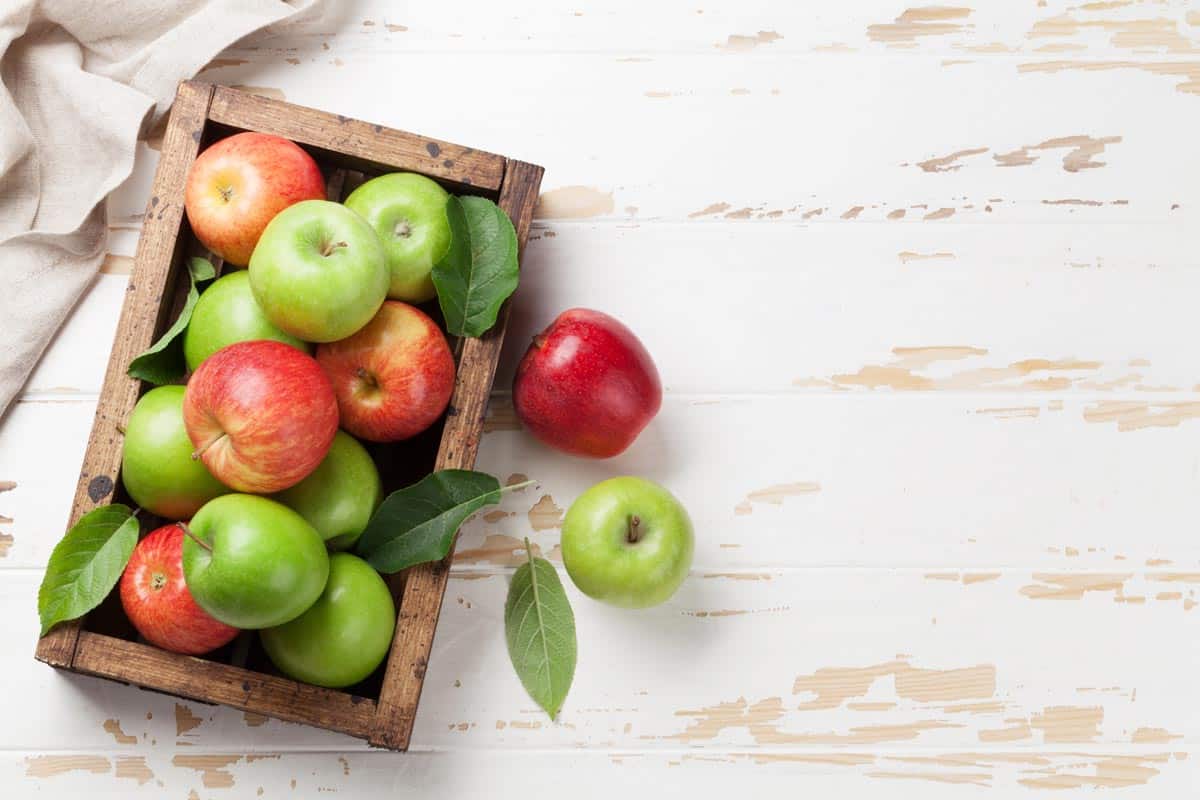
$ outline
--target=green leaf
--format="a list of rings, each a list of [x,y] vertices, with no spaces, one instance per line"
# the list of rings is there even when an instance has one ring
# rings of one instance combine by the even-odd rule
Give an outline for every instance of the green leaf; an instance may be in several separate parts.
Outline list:
[[[216,273],[213,264],[206,258],[196,257],[189,260],[189,270],[190,287],[185,303],[178,317],[166,332],[147,350],[132,360],[127,370],[128,376],[159,385],[170,383],[186,375],[186,364],[182,348],[182,335],[188,324],[199,297],[198,284],[213,279]]]
[[[53,550],[38,595],[38,608],[43,636],[56,624],[82,616],[100,604],[118,581],[138,541],[139,523],[129,507],[119,504],[100,506],[85,515],[71,528]]]
[[[501,305],[516,289],[519,277],[516,234],[510,219],[496,204],[486,198],[466,196],[449,198],[446,209],[453,236],[451,246],[444,257],[434,267],[431,275],[448,330],[452,335],[478,337],[494,326]]]
[[[498,503],[502,494],[498,479],[484,473],[462,470],[441,470],[426,477],[414,485],[392,492],[382,503],[371,519],[357,544],[357,552],[380,572],[393,573],[416,564],[442,559],[449,552],[455,533],[468,516],[484,506]]]
[[[534,558],[527,538],[528,561],[517,569],[509,588],[505,606],[505,629],[509,655],[519,679],[531,697],[554,719],[559,711],[572,683],[577,657],[577,646],[573,612],[555,568],[546,559]]]

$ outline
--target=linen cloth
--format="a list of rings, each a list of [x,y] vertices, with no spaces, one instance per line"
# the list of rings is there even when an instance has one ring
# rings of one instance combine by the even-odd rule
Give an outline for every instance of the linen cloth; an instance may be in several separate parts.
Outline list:
[[[179,81],[193,76],[219,52],[250,33],[309,8],[318,0],[0,0],[0,336],[0,418],[12,401],[51,339],[96,275],[105,254],[107,229],[104,198],[132,172],[137,136],[167,112]]]

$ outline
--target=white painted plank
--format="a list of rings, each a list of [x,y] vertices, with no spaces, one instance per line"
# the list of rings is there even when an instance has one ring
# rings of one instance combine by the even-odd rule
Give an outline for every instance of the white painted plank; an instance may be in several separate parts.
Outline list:
[[[264,51],[304,61],[306,39],[331,44],[324,58],[347,51],[526,52],[585,52],[661,54],[702,53],[732,57],[763,53],[872,54],[885,51],[910,55],[940,55],[964,58],[1029,57],[1150,59],[1185,56],[1200,48],[1187,2],[1162,0],[1151,3],[1048,0],[1037,3],[957,3],[934,7],[888,0],[863,0],[830,8],[763,0],[700,4],[690,0],[669,0],[648,5],[631,0],[585,0],[567,5],[550,5],[524,0],[479,9],[468,15],[438,4],[398,7],[386,0],[368,0],[350,9],[334,8],[276,26],[277,36],[255,40],[253,47],[233,48],[227,57],[252,57]]]
[[[823,55],[722,58],[683,55],[632,63],[597,55],[508,55],[423,53],[400,50],[332,56],[333,63],[297,67],[278,59],[223,66],[205,73],[213,81],[269,87],[289,100],[534,161],[547,167],[544,192],[580,185],[574,196],[554,195],[542,206],[542,216],[569,214],[618,218],[685,219],[715,205],[724,214],[764,215],[837,217],[860,205],[857,222],[881,221],[903,209],[905,222],[1018,221],[1166,221],[1193,216],[1200,204],[1194,184],[1178,179],[1197,158],[1188,133],[1200,119],[1200,102],[1175,88],[1180,78],[1138,70],[1021,72],[1015,62],[991,60],[945,66],[938,60],[891,56],[844,59]],[[432,74],[438,81],[409,81],[394,103],[382,103],[371,93],[346,92],[345,86],[375,83],[381,74]],[[504,91],[477,76],[504,73]],[[1075,146],[1052,143],[1067,137]]]
[[[869,226],[865,231],[849,225],[749,224],[612,225],[545,223],[533,231],[496,386],[504,390],[529,338],[562,310],[579,304],[605,310],[626,321],[644,340],[658,363],[668,392],[868,391],[871,384],[978,391],[996,394],[1127,391],[1159,397],[1164,389],[1190,394],[1200,378],[1187,342],[1200,336],[1200,323],[1190,301],[1200,284],[1188,226],[1036,225]],[[29,386],[34,392],[98,392],[125,280],[112,274],[101,278],[43,361]],[[896,356],[893,348],[962,348]],[[879,371],[901,361],[900,370]]]
[[[1013,572],[963,585],[911,571],[774,571],[754,580],[720,577],[693,579],[666,605],[642,613],[614,610],[589,601],[569,586],[581,641],[580,660],[571,694],[557,723],[550,724],[525,695],[508,664],[501,624],[506,578],[452,579],[428,674],[413,743],[417,751],[507,750],[631,752],[816,756],[833,752],[898,755],[979,752],[985,762],[1015,751],[1046,759],[1055,752],[1139,755],[1194,750],[1200,730],[1191,702],[1195,658],[1194,619],[1179,600],[1158,600],[1153,592],[1166,588],[1195,593],[1195,584],[1142,574],[1109,580],[1121,589],[1078,588],[1080,599],[1034,597],[1048,578]],[[120,743],[114,728],[148,754],[200,752],[359,751],[363,744],[305,726],[282,724],[80,676],[61,674],[33,661],[26,649],[10,647],[0,657],[7,677],[27,689],[16,701],[34,703],[29,713],[13,713],[0,736],[0,749],[90,751]],[[37,625],[30,607],[38,575],[9,572],[0,586],[8,612],[0,622],[6,642],[32,638]]]
[[[518,472],[540,481],[465,525],[459,548],[459,567],[468,570],[512,565],[514,549],[527,534],[547,553],[555,551],[562,512],[588,485],[615,474],[640,474],[667,485],[687,505],[697,527],[697,572],[774,567],[901,566],[934,570],[1003,568],[1121,570],[1148,568],[1194,570],[1200,567],[1200,550],[1191,521],[1200,513],[1200,484],[1194,465],[1200,442],[1197,405],[1158,405],[1127,396],[1054,399],[939,392],[897,394],[825,393],[797,396],[668,396],[663,412],[625,455],[603,462],[575,460],[545,448],[515,426],[506,398],[494,399],[477,466],[504,479]],[[18,487],[0,496],[0,512],[15,520],[0,527],[13,539],[0,567],[42,567],[65,522],[94,407],[92,403],[24,402],[0,430],[0,479],[16,481]]]
[[[1003,754],[920,752],[880,754],[833,752],[800,757],[754,753],[706,754],[486,751],[458,751],[433,753],[325,752],[251,754],[147,748],[140,746],[72,753],[0,752],[0,784],[16,791],[55,797],[100,797],[183,796],[192,791],[196,797],[255,796],[318,796],[335,791],[339,797],[378,798],[382,793],[423,796],[434,786],[438,794],[520,800],[569,793],[572,798],[604,800],[638,787],[652,787],[656,798],[701,798],[735,796],[771,796],[797,788],[822,796],[911,800],[974,797],[1027,797],[1030,789],[1121,789],[1120,798],[1156,798],[1185,795],[1200,779],[1195,760],[1197,751],[1160,749],[1136,754],[1084,753],[1031,754],[1020,750]]]

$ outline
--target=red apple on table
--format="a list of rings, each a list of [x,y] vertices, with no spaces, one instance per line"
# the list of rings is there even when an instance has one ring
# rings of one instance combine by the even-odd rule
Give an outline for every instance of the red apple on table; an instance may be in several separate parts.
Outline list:
[[[446,409],[454,389],[455,363],[444,333],[430,317],[415,307],[399,301],[386,301],[371,322],[349,338],[318,346],[315,358],[333,384],[343,428],[359,438],[379,442],[396,441],[411,438],[431,426]]]
[[[214,619],[196,603],[186,584],[182,564],[182,541],[185,533],[178,524],[170,524],[154,530],[137,544],[121,578],[119,592],[126,615],[142,637],[155,646],[174,652],[193,655],[205,653],[227,644],[238,634],[239,630]]]
[[[302,148],[287,139],[262,133],[244,132],[219,140],[199,154],[189,173],[185,195],[185,208],[192,230],[203,245],[226,261],[238,266],[246,266],[262,232],[277,213],[301,200],[326,199],[325,184],[317,164]]]
[[[338,408],[329,380],[313,358],[286,344],[268,339],[235,343],[216,352],[202,363],[186,385],[183,406],[184,425],[196,450],[192,457],[202,459],[209,472],[227,486],[242,492],[267,493],[283,490],[301,481],[318,466],[330,448],[338,427]]]
[[[513,388],[514,409],[523,426],[542,442],[570,454],[599,458],[615,456],[627,449],[661,408],[662,390],[657,368],[642,343],[623,323],[600,311],[578,308],[563,312],[535,338],[517,368]]]

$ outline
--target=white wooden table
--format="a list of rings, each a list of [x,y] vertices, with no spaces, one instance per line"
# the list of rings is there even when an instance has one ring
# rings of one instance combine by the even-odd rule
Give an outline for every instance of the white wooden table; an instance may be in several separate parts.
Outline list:
[[[1178,2],[1023,0],[923,9],[892,0],[852,3],[579,1],[571,7],[525,0],[463,4],[356,2],[222,55],[202,77],[527,159],[548,168],[479,466],[502,477],[521,472],[540,481],[464,528],[409,754],[374,751],[348,738],[55,671],[33,661],[36,585],[67,515],[157,155],[152,142],[140,149],[136,174],[111,200],[112,257],[0,429],[0,676],[0,784],[4,797],[390,797],[609,797],[634,787],[660,795],[954,798],[1104,787],[1118,797],[1181,798],[1200,788],[1200,396],[1197,223],[1200,218],[1200,11]],[[600,607],[568,586],[578,622],[580,665],[560,722],[551,725],[524,694],[508,662],[501,629],[503,596],[522,536],[556,559],[560,512],[592,481],[627,472],[666,483],[691,509],[698,533],[695,570],[672,602],[641,614]],[[626,455],[590,464],[546,451],[517,429],[505,389],[529,335],[571,305],[599,307],[627,321],[656,356],[667,390],[662,413]]]

